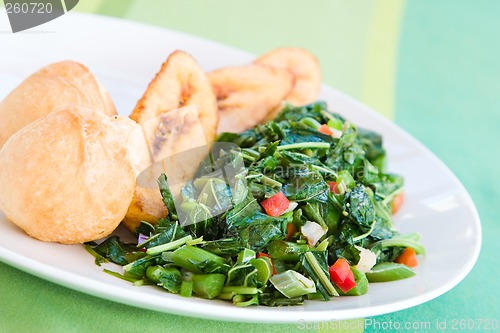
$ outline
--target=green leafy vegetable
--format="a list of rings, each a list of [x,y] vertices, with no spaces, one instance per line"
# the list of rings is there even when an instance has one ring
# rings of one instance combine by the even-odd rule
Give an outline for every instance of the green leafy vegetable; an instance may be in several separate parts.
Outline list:
[[[99,264],[105,262],[105,260],[109,260],[113,262],[120,265],[124,265],[128,264],[131,259],[136,259],[137,255],[133,256],[137,249],[134,244],[127,244],[120,241],[118,237],[114,236],[107,239],[102,243],[91,248],[94,252],[98,254],[101,258],[96,257],[96,263]]]
[[[403,235],[398,232],[392,218],[392,201],[404,191],[403,177],[386,172],[386,154],[380,134],[356,126],[337,114],[329,112],[324,102],[318,102],[297,108],[287,104],[275,120],[240,133],[222,133],[193,180],[186,182],[178,198],[172,198],[166,175],[159,175],[158,184],[168,215],[154,226],[144,221],[135,232],[149,237],[140,244],[126,244],[112,236],[100,244],[88,243],[85,249],[95,257],[96,264],[100,265],[110,261],[124,267],[124,275],[105,269],[110,274],[138,285],[155,284],[170,292],[186,297],[216,298],[232,302],[235,306],[283,306],[303,304],[304,300],[327,300],[334,296],[355,296],[368,292],[368,282],[387,281],[410,277],[416,273],[406,266],[393,263],[405,248],[413,248],[417,254],[426,255],[418,233]],[[341,257],[351,265],[356,286],[345,294],[331,282],[327,268]],[[262,202],[279,192],[286,196],[288,207],[271,216],[261,207]],[[374,253],[371,262],[377,264],[366,274],[352,267],[362,261],[368,250]],[[332,136],[317,131],[325,125],[332,129]]]
[[[304,269],[307,273],[310,278],[314,281],[317,289],[321,294],[325,300],[329,300],[333,296],[338,296],[338,294],[330,280],[328,271],[327,256],[327,252],[307,252],[301,256],[301,262]]]

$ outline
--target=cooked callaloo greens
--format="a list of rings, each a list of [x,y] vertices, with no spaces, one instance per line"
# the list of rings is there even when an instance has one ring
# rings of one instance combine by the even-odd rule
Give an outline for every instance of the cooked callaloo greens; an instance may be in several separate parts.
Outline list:
[[[336,114],[329,112],[325,103],[319,102],[301,107],[286,106],[274,120],[241,133],[222,133],[216,141],[230,144],[216,152],[201,166],[197,177],[184,185],[179,198],[172,198],[165,174],[158,179],[158,185],[169,214],[155,225],[143,223],[137,228],[138,244],[125,244],[116,237],[112,237],[99,244],[87,244],[87,250],[95,256],[97,264],[110,261],[122,266],[125,273],[107,272],[138,285],[157,285],[169,292],[185,296],[227,300],[238,306],[258,305],[277,306],[302,304],[306,300],[328,300],[336,296],[357,296],[367,293],[370,282],[391,281],[415,276],[416,256],[426,254],[417,233],[399,234],[393,222],[392,214],[401,204],[403,196],[403,177],[386,172],[386,154],[379,134],[358,127]],[[224,173],[228,166],[232,169],[231,177]]]

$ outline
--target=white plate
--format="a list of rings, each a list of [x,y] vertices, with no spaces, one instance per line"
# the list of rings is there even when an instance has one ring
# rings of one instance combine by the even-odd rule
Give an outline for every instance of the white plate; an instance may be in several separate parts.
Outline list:
[[[471,270],[479,254],[481,242],[481,229],[478,214],[467,192],[450,170],[428,150],[409,135],[362,104],[324,85],[321,96],[332,108],[358,124],[382,133],[388,150],[390,171],[404,175],[406,182],[406,202],[396,216],[396,222],[401,232],[419,231],[428,256],[420,261],[416,278],[387,283],[371,284],[369,293],[365,296],[336,298],[329,302],[311,301],[302,306],[275,308],[259,307],[239,308],[225,302],[180,297],[153,287],[137,287],[102,272],[82,246],[67,246],[40,242],[27,236],[0,214],[0,260],[20,269],[59,284],[99,297],[139,307],[183,315],[225,320],[253,322],[278,322],[323,321],[371,316],[400,310],[426,302],[448,291],[460,282]],[[0,68],[0,99],[26,76],[43,65],[63,59],[74,59],[87,65],[102,81],[109,90],[121,113],[128,114],[166,57],[175,49],[189,51],[207,71],[220,66],[245,63],[253,59],[252,55],[220,44],[176,32],[121,20],[97,16],[78,14],[68,14],[37,29],[39,33],[0,34],[2,49]],[[0,20],[0,31],[8,30],[7,20],[3,16]]]

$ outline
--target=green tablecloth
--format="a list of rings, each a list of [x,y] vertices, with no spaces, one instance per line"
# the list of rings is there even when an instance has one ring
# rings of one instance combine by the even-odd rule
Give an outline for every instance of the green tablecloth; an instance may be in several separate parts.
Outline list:
[[[481,216],[484,235],[482,251],[478,263],[466,279],[450,292],[425,304],[406,310],[365,320],[365,332],[375,332],[394,323],[431,323],[432,331],[439,331],[435,322],[448,321],[448,331],[452,320],[470,319],[479,320],[500,320],[500,286],[497,281],[500,274],[497,256],[500,251],[500,226],[495,220],[494,205],[500,202],[499,182],[496,174],[499,158],[497,145],[500,141],[500,103],[497,97],[500,91],[500,21],[498,17],[500,2],[494,0],[477,2],[462,0],[371,0],[365,1],[317,0],[308,2],[293,0],[256,0],[249,2],[225,0],[199,1],[163,0],[80,0],[76,10],[127,18],[187,32],[229,44],[258,54],[281,45],[303,46],[317,54],[321,62],[326,83],[357,98],[394,120],[438,155],[456,174],[472,195]],[[183,332],[187,331],[222,332],[267,332],[326,331],[315,328],[305,330],[295,324],[283,325],[239,324],[188,318],[139,309],[95,298],[42,280],[0,263],[0,332]],[[363,332],[363,319],[351,321],[356,329],[346,331]],[[408,331],[429,331],[423,328]]]

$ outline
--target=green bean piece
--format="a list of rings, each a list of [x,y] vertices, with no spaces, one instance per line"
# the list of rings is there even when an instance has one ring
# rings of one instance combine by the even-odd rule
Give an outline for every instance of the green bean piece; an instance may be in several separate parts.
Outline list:
[[[180,271],[174,267],[169,267],[165,268],[161,266],[149,266],[146,271],[146,276],[152,281],[163,287],[165,289],[173,293],[177,293],[180,291],[181,285],[182,280]]]
[[[306,295],[307,299],[310,300],[325,300],[324,296],[319,292],[315,292],[317,293],[311,293]]]
[[[311,250],[307,244],[300,244],[284,241],[276,240],[269,243],[267,249],[270,256],[274,259],[289,261],[298,261],[300,255]]]
[[[337,130],[341,130],[343,125],[343,123],[340,119],[336,118],[331,118],[328,122],[327,124],[328,126]]]
[[[175,265],[181,267],[198,274],[203,273],[223,273],[228,271],[223,258],[203,249],[188,245],[186,245],[174,251],[172,259]]]
[[[314,119],[310,117],[306,117],[302,119],[301,118],[300,123],[301,123],[313,129],[318,130],[321,126],[321,124],[317,121]]]
[[[194,274],[192,280],[192,289],[195,294],[200,297],[208,299],[212,299],[218,296],[221,292],[225,282],[225,276],[222,274]]]
[[[193,282],[191,281],[182,281],[180,291],[180,296],[186,297],[190,297],[192,296],[193,288]]]
[[[252,305],[259,305],[259,295],[255,294],[251,296],[243,295],[238,295],[240,294],[236,295],[232,298],[232,300],[233,304],[240,307],[244,307]]]
[[[159,266],[149,266],[146,271],[146,276],[152,281],[156,283],[158,283],[161,275],[163,274],[163,267]]]
[[[398,280],[408,278],[414,276],[416,273],[412,269],[405,265],[396,263],[388,262],[384,262],[376,265],[370,271],[365,273],[366,276],[369,282],[382,282]]]
[[[273,272],[273,265],[271,259],[267,257],[258,257],[260,258],[252,259],[250,260],[250,264],[254,266],[257,269],[257,273],[256,278],[257,282],[264,286],[266,285]]]

